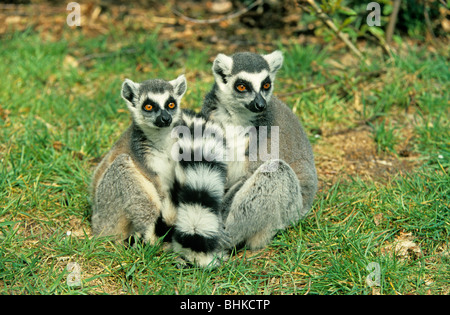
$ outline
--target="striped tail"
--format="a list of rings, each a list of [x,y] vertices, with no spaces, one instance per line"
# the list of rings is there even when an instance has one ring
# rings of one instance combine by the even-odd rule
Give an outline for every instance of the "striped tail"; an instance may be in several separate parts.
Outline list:
[[[221,127],[211,122],[207,122],[201,117],[192,113],[183,112],[183,123],[180,127],[178,137],[178,162],[175,172],[175,182],[171,193],[173,201],[177,209],[177,217],[172,238],[172,243],[174,251],[182,255],[185,259],[202,267],[215,266],[219,264],[223,254],[223,248],[227,243],[227,238],[225,234],[220,207],[223,199],[227,172],[227,168],[224,159],[225,149],[223,133]]]

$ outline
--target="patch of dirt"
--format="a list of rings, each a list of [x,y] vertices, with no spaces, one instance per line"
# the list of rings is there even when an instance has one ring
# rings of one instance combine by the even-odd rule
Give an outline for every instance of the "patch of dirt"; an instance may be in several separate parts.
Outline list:
[[[84,221],[78,217],[74,216],[71,216],[69,222],[69,230],[65,233],[69,236],[80,238],[85,238],[85,237],[89,238],[93,237],[91,229],[88,227],[87,222]]]
[[[370,130],[369,127],[361,127],[343,133],[326,135],[314,145],[314,149],[316,166],[321,187],[330,186],[339,179],[358,176],[364,179],[379,180],[381,181],[387,179],[400,172],[408,172],[418,165],[414,156],[402,157],[398,157],[393,154],[377,152],[377,147]]]
[[[68,26],[67,19],[72,10],[67,10],[67,3],[47,1],[33,1],[29,4],[0,4],[0,36],[17,31],[23,31],[30,29],[38,31],[41,37],[46,40],[56,41],[80,33],[86,37],[93,37],[109,33],[112,25],[118,30],[129,32],[147,30],[151,32],[158,30],[160,37],[168,41],[178,49],[185,49],[189,48],[204,49],[206,44],[211,50],[211,55],[221,52],[232,53],[238,50],[274,50],[279,40],[300,43],[321,41],[310,35],[319,22],[304,25],[301,17],[302,9],[293,1],[288,1],[281,3],[273,2],[271,7],[256,6],[243,14],[236,14],[247,7],[239,1],[233,4],[229,1],[225,1],[223,8],[217,8],[217,3],[209,0],[183,1],[169,0],[165,2],[156,1],[150,4],[145,2],[132,4],[125,2],[121,5],[99,0],[93,0],[80,3],[81,26]],[[212,19],[220,22],[210,23]]]
[[[398,235],[393,243],[386,246],[382,249],[382,253],[393,256],[394,255],[401,260],[415,260],[421,257],[423,254],[422,250],[418,244],[414,240],[414,235],[410,232],[408,233],[400,231],[400,235]]]

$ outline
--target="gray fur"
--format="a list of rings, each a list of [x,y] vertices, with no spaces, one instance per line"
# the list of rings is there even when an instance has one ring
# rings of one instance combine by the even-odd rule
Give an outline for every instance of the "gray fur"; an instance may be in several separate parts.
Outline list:
[[[318,184],[312,148],[306,135],[298,119],[287,106],[278,99],[272,96],[275,77],[283,62],[282,52],[276,51],[268,55],[258,55],[250,53],[241,53],[230,57],[220,54],[213,63],[213,73],[216,79],[213,88],[205,98],[202,113],[209,119],[221,124],[224,130],[229,126],[268,126],[271,136],[271,126],[279,126],[279,166],[272,172],[262,172],[261,168],[270,163],[260,160],[229,164],[229,174],[233,173],[233,167],[238,169],[235,173],[245,173],[240,177],[229,178],[228,191],[223,203],[226,229],[232,238],[234,245],[245,242],[253,249],[265,246],[270,240],[277,229],[282,229],[306,216],[311,208]],[[256,112],[248,111],[248,104],[259,94],[267,104],[264,111]],[[240,93],[234,88],[239,80],[251,81],[251,91]],[[258,80],[262,80],[269,76],[272,85],[268,91],[263,90]],[[234,64],[235,58],[240,64]]]
[[[264,247],[268,243],[278,230],[297,222],[300,218],[301,200],[300,187],[296,176],[291,167],[281,160],[276,161],[267,161],[256,170],[242,185],[240,189],[236,192],[231,191],[229,194],[234,194],[233,200],[229,207],[225,225],[226,231],[231,238],[233,244],[238,244],[245,240],[248,245],[253,249]],[[264,171],[265,167],[271,163],[278,163],[276,172],[268,172]]]
[[[172,81],[149,80],[139,84],[127,79],[123,83],[121,93],[131,113],[133,120],[132,124],[116,143],[100,163],[94,173],[92,183],[93,205],[92,224],[93,234],[101,236],[113,236],[120,241],[134,234],[143,237],[144,241],[152,243],[156,242],[158,238],[155,234],[155,222],[160,215],[167,224],[174,223],[176,218],[176,214],[169,197],[169,190],[172,185],[174,176],[174,162],[170,156],[170,149],[174,141],[171,137],[171,126],[177,123],[181,116],[181,112],[179,103],[186,89],[186,81],[183,75]],[[143,108],[147,99],[152,99],[154,106],[159,110],[147,112]],[[158,127],[158,120],[162,114],[170,118],[170,123],[166,121],[164,127]],[[175,101],[177,106],[173,109],[169,109],[167,103],[169,99]]]
[[[241,52],[233,54],[231,57],[233,61],[232,66],[231,75],[234,75],[242,71],[245,71],[251,73],[255,73],[260,72],[265,69],[269,71],[269,66],[266,60],[260,55],[248,52]]]
[[[153,94],[162,94],[167,91],[172,94],[174,93],[174,85],[167,81],[159,79],[146,80],[139,84],[137,84],[128,79],[126,79],[123,84],[122,89],[122,97],[132,103],[136,96],[150,93]],[[182,80],[180,80],[180,84],[176,87],[178,88],[176,94],[181,95],[185,93],[186,87],[186,83]]]
[[[145,235],[147,228],[156,220],[158,213],[156,210],[158,206],[145,192],[145,187],[141,187],[137,182],[135,176],[131,170],[135,167],[130,156],[126,154],[120,154],[113,162],[105,173],[100,183],[98,184],[94,198],[95,209],[92,218],[93,233],[96,235],[116,235],[121,239],[125,239],[134,234]],[[156,209],[153,211],[143,211],[143,209]]]

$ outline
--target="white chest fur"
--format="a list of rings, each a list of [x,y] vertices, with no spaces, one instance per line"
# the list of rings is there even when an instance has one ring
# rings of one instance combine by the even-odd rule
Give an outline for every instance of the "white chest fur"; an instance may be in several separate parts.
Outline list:
[[[228,166],[227,181],[227,187],[231,187],[238,181],[242,178],[247,176],[248,157],[246,156],[246,152],[248,148],[249,142],[249,133],[250,127],[245,128],[241,126],[229,125],[224,126],[224,132],[226,139],[227,151],[226,149],[225,160]]]
[[[147,167],[156,173],[159,179],[161,184],[161,188],[164,194],[168,193],[173,183],[174,175],[174,169],[175,163],[170,156],[168,152],[155,151],[148,155],[146,161]]]

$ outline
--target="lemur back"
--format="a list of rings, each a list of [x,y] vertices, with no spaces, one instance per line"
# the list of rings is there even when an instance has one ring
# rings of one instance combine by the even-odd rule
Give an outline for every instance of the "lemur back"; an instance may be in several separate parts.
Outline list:
[[[175,221],[176,215],[169,198],[169,191],[173,184],[174,172],[174,163],[170,156],[170,148],[174,141],[171,137],[172,126],[179,121],[181,114],[179,103],[186,90],[186,81],[183,75],[172,81],[150,80],[140,83],[135,83],[127,79],[122,86],[122,96],[126,102],[132,117],[132,123],[104,158],[94,172],[92,184],[92,204],[93,208],[92,221],[93,234],[101,236],[114,236],[119,240],[123,240],[134,234],[143,237],[144,241],[154,243],[158,239],[155,233],[155,224],[158,217],[163,216],[166,221]]]

